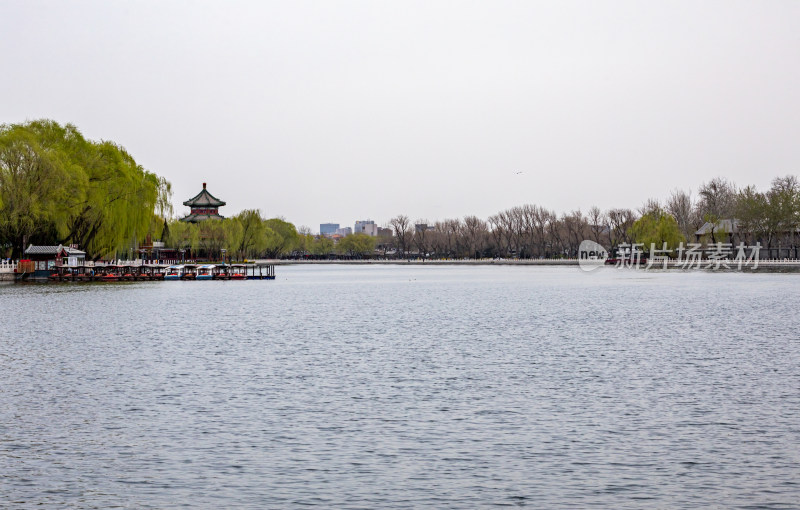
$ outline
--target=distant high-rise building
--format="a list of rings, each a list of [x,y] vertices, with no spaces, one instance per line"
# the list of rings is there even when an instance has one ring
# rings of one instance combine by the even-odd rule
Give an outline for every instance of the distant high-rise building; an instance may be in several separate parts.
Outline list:
[[[373,220],[361,220],[355,222],[354,233],[363,233],[372,236],[378,236],[378,227]]]
[[[353,233],[351,228],[349,227],[344,227],[342,228],[338,228],[335,232],[336,235],[343,236],[351,235]]]
[[[337,229],[339,229],[339,224],[333,223],[325,223],[320,225],[320,235],[327,236],[332,235],[336,233]]]

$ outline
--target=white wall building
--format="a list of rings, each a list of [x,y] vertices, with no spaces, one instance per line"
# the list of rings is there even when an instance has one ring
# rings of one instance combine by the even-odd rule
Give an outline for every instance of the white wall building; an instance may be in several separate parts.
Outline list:
[[[361,220],[355,222],[354,233],[363,233],[372,236],[378,236],[378,227],[373,220]]]

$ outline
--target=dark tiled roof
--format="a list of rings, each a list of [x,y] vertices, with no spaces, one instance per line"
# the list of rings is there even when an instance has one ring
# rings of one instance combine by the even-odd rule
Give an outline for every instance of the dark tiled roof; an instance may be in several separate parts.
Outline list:
[[[203,190],[194,197],[184,202],[182,204],[191,207],[217,207],[226,205],[226,202],[219,200],[208,192],[204,186]]]
[[[25,251],[25,255],[56,255],[62,248],[66,251],[68,255],[78,256],[85,255],[85,252],[80,250],[61,245],[53,246],[38,246],[30,245]]]
[[[185,217],[180,219],[180,221],[187,222],[192,222],[194,223],[212,219],[220,220],[225,218],[223,216],[216,214],[190,214]]]
[[[711,233],[713,228],[714,232],[738,233],[738,220],[734,219],[722,219],[715,223],[707,222],[698,230],[694,234],[700,236],[706,235]]]

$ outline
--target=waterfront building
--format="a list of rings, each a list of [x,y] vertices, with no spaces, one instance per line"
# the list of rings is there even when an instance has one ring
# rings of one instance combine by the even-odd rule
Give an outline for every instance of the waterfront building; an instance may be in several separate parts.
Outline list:
[[[219,207],[226,205],[226,202],[222,201],[210,194],[206,188],[206,183],[202,183],[203,189],[194,197],[182,203],[191,208],[190,214],[179,220],[186,222],[196,223],[210,219],[225,219],[218,212]]]
[[[157,261],[162,260],[178,260],[181,256],[179,250],[174,248],[166,248],[164,242],[153,240],[151,235],[149,233],[143,242],[138,247],[139,257],[144,260],[153,260]],[[169,230],[165,224],[165,230],[163,236],[167,238]]]
[[[61,245],[53,246],[36,246],[31,244],[24,252],[26,258],[23,262],[30,265],[24,271],[32,273],[34,278],[46,278],[51,270],[57,267],[64,266],[76,267],[84,265],[86,253],[78,249],[76,245],[66,246]]]
[[[320,225],[320,235],[325,236],[330,236],[336,233],[336,231],[340,228],[339,224],[335,223],[325,223]]]
[[[760,229],[756,229],[736,218],[721,219],[716,222],[706,222],[695,233],[695,241],[709,248],[715,243],[723,243],[726,250],[731,249],[736,254],[737,247],[741,242],[748,246],[752,246],[756,243],[760,243],[759,259],[800,259],[800,230],[795,227],[789,227],[779,228],[769,233]]]

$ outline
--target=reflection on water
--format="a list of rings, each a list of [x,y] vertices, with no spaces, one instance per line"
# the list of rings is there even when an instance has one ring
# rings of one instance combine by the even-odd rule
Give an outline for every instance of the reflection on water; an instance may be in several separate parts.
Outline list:
[[[798,274],[635,273],[605,269],[587,275],[574,268],[488,267],[279,267],[277,281],[0,285],[0,507],[264,507],[316,506],[321,508],[518,506],[627,508],[658,507],[790,508],[800,502],[800,372],[798,350]]]

